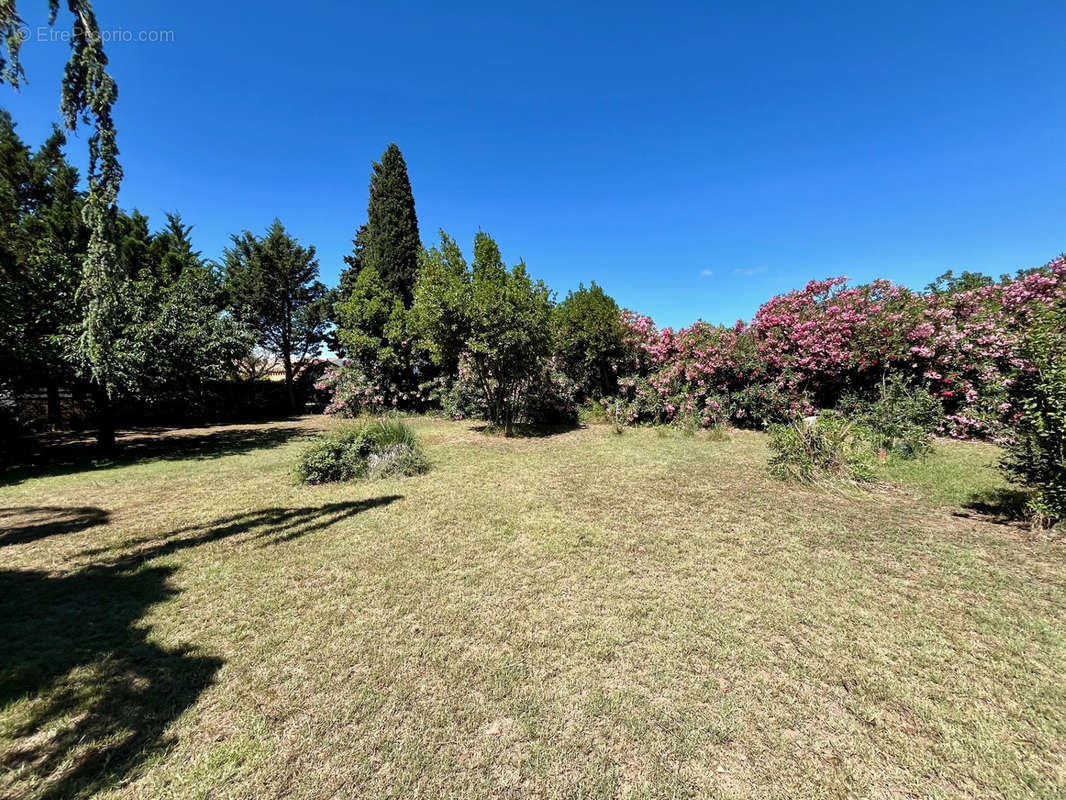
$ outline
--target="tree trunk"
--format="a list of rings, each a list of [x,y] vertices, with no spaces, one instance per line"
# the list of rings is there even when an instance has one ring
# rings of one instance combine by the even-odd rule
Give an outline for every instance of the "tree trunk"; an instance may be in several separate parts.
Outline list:
[[[290,355],[287,351],[284,355],[285,380],[290,409],[294,414],[297,411],[296,400],[294,388],[293,369]]]

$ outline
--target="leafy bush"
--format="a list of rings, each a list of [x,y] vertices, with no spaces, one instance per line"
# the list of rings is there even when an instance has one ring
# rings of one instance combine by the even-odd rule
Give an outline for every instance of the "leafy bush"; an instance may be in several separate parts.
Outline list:
[[[939,398],[929,393],[925,387],[912,385],[903,376],[896,374],[882,381],[875,399],[865,400],[853,395],[843,397],[840,406],[842,411],[871,433],[873,443],[878,449],[903,458],[913,458],[928,454],[933,447],[932,434],[942,422],[944,415],[943,404]]]
[[[574,382],[582,399],[598,399],[615,393],[617,388],[617,366],[626,356],[626,330],[623,325],[620,310],[615,301],[594,282],[588,287],[580,286],[577,292],[572,292],[552,310],[553,351],[563,372]]]
[[[372,379],[362,368],[347,362],[342,366],[328,369],[314,388],[331,393],[331,400],[324,410],[324,414],[345,417],[354,417],[364,413],[379,414],[399,404],[397,394],[387,382]]]
[[[824,412],[813,421],[799,420],[789,424],[773,425],[769,431],[771,452],[770,472],[778,477],[809,483],[825,478],[861,481],[870,481],[874,479],[872,449],[865,431],[840,415]]]
[[[488,414],[483,393],[473,380],[469,367],[460,358],[458,375],[454,376],[443,375],[423,387],[431,401],[438,405],[445,416],[453,420],[476,419],[486,419]]]
[[[475,235],[473,263],[469,268],[456,244],[442,232],[441,245],[424,252],[411,311],[411,325],[437,366],[447,368],[464,356],[468,359],[484,398],[489,421],[510,434],[522,415],[522,388],[538,378],[546,365],[551,347],[550,327],[551,295],[546,284],[529,276],[523,262],[507,268],[494,241],[482,231]]]
[[[578,407],[576,402],[577,388],[572,380],[552,365],[550,365],[521,388],[519,406],[519,420],[534,425],[568,425],[576,423],[578,419]]]
[[[1003,465],[1009,475],[1034,490],[1029,509],[1037,523],[1054,523],[1066,518],[1066,306],[1060,306],[1035,320],[1022,345],[1022,354],[1030,366],[1019,373],[1011,387],[1011,400],[1015,409],[1014,430]]]
[[[303,454],[295,472],[296,477],[301,483],[316,484],[356,479],[414,475],[427,471],[428,464],[415,434],[407,424],[398,419],[383,419],[367,423],[340,433],[318,436]]]

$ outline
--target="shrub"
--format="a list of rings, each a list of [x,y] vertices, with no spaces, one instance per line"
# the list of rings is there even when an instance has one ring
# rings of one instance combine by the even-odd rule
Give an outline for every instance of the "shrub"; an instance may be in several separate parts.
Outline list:
[[[1034,322],[1022,345],[1022,353],[1029,366],[1018,373],[1011,387],[1011,400],[1015,409],[1013,436],[1007,446],[1009,451],[1003,462],[1004,469],[1011,477],[1034,489],[1029,509],[1037,523],[1053,523],[1066,519],[1066,306],[1059,306]]]
[[[553,351],[562,370],[576,385],[577,391],[582,399],[598,399],[615,393],[617,388],[617,367],[626,355],[626,330],[622,323],[621,312],[615,301],[594,282],[588,287],[580,286],[577,292],[572,292],[552,310]]]
[[[303,454],[295,472],[298,481],[310,484],[345,481],[355,479],[414,475],[427,471],[428,463],[414,433],[405,422],[395,419],[380,419],[342,432],[317,437]]]
[[[734,425],[757,426],[813,413],[815,408],[834,408],[848,390],[872,399],[884,374],[900,374],[941,400],[945,410],[937,431],[960,438],[976,436],[996,439],[1012,409],[1007,396],[1012,374],[1026,362],[1017,348],[1032,316],[1066,297],[1066,258],[1059,257],[1045,266],[995,283],[969,276],[945,283],[946,291],[920,294],[884,281],[849,288],[844,277],[811,282],[803,289],[774,297],[761,307],[749,325],[739,322],[730,328],[699,322],[683,330],[657,329],[649,318],[623,311],[628,356],[619,364],[619,395],[635,380],[647,383],[664,405],[662,422],[690,415],[712,419],[723,412]]]
[[[550,354],[551,339],[550,332],[551,294],[546,284],[529,276],[523,262],[507,268],[494,241],[482,231],[475,235],[473,264],[469,268],[455,244],[442,232],[441,246],[424,252],[410,317],[412,326],[436,365],[443,368],[467,357],[483,395],[490,422],[510,433],[521,416],[521,389],[540,375]]]
[[[571,425],[577,423],[579,414],[576,399],[578,391],[573,381],[550,363],[550,365],[521,388],[519,404],[520,410],[518,417],[519,421],[535,425]]]
[[[873,481],[872,448],[864,430],[838,414],[822,413],[815,421],[799,420],[792,423],[773,425],[769,431],[772,454],[769,465],[771,473],[779,477],[809,483],[825,478],[864,481]]]
[[[939,398],[929,393],[925,387],[911,385],[902,375],[894,375],[883,380],[879,386],[876,399],[864,400],[854,396],[845,396],[840,403],[841,411],[858,423],[871,434],[873,443],[878,449],[906,459],[927,455],[933,449],[932,434],[942,422],[944,415],[943,405]]]

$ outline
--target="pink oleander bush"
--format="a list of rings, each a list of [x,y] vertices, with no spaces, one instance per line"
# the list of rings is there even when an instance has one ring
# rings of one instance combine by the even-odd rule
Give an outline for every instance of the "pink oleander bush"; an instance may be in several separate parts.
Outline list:
[[[331,398],[322,413],[344,417],[355,417],[366,413],[378,415],[388,411],[425,405],[430,395],[428,386],[423,386],[414,391],[401,390],[386,379],[370,377],[358,366],[346,360],[342,365],[328,368],[315,386],[317,390],[330,392]]]
[[[1018,349],[1032,314],[1066,296],[1066,260],[1060,257],[1047,265],[1002,282],[954,293],[918,293],[882,280],[852,288],[844,277],[812,282],[805,287],[773,298],[761,307],[750,324],[739,322],[731,328],[700,322],[679,331],[656,328],[649,317],[623,311],[629,355],[613,367],[619,375],[619,397],[613,401],[635,422],[688,423],[695,419],[705,428],[725,422],[758,428],[836,406],[844,395],[874,398],[887,375],[898,375],[909,382],[926,386],[945,408],[937,432],[948,436],[1002,438],[1015,410],[1008,395],[1013,375],[1026,364]]]

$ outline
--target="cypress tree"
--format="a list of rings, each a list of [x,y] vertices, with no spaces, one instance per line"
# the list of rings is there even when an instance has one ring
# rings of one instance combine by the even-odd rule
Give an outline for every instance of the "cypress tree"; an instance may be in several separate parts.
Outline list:
[[[421,245],[413,195],[405,161],[399,148],[393,143],[386,148],[380,162],[374,163],[369,190],[368,219],[365,232],[361,231],[363,250],[357,254],[360,267],[374,267],[388,287],[409,306],[412,299]],[[357,251],[360,242],[357,236],[356,245]]]

